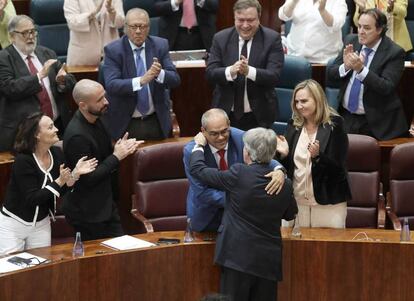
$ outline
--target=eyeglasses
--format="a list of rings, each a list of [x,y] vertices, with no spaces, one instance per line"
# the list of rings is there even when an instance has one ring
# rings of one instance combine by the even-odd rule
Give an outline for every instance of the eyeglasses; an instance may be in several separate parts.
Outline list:
[[[38,33],[37,29],[28,29],[30,30],[26,30],[21,32],[17,31],[12,31],[15,33],[21,34],[25,39],[32,35],[35,37],[37,37]]]
[[[230,130],[229,128],[226,128],[220,131],[205,131],[209,134],[208,135],[214,138],[218,138],[220,136],[225,136],[229,134]]]
[[[145,30],[150,26],[147,24],[132,25],[126,24],[128,27],[130,29],[134,31],[136,31],[138,29],[141,31]]]

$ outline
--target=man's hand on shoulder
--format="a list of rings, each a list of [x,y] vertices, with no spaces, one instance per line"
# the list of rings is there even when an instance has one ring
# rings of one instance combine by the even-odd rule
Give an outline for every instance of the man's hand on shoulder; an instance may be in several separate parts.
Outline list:
[[[265,188],[266,192],[271,195],[279,193],[283,187],[285,180],[285,174],[283,170],[281,169],[277,169],[265,175],[265,177],[271,177],[271,179],[267,186]]]

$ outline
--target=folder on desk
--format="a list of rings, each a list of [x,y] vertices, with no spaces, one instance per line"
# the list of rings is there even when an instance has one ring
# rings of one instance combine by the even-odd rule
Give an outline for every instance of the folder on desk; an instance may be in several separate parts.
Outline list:
[[[155,244],[147,241],[136,238],[132,236],[127,235],[123,235],[125,236],[122,236],[107,240],[102,242],[101,244],[116,250],[126,250],[142,248],[155,246]]]

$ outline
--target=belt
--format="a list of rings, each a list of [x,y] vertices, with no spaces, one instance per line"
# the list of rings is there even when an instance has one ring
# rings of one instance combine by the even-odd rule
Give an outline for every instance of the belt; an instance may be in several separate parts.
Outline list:
[[[152,114],[136,117],[133,117],[133,119],[141,121],[143,121],[147,120],[156,116],[156,113],[152,113]]]
[[[186,34],[191,34],[197,32],[199,32],[199,28],[198,26],[194,26],[190,28],[183,27],[179,27],[179,31],[184,32],[188,33]]]

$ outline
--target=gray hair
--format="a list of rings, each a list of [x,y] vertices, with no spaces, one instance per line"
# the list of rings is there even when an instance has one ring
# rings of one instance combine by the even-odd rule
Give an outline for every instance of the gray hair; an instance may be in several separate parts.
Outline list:
[[[272,159],[276,153],[277,141],[275,132],[272,130],[258,127],[247,131],[243,137],[244,146],[250,157],[253,162],[262,163],[269,163]]]
[[[17,15],[13,17],[12,17],[9,22],[8,25],[7,30],[8,28],[8,33],[12,33],[14,32],[21,21],[26,20],[30,21],[33,25],[35,24],[33,19],[28,16],[24,15]]]
[[[102,86],[101,84],[95,81],[87,79],[83,79],[76,83],[74,87],[72,94],[73,98],[79,106],[79,102],[88,100],[90,95],[93,90],[97,89]]]
[[[201,122],[201,126],[205,129],[206,129],[208,124],[211,119],[220,117],[224,118],[227,122],[229,124],[231,123],[227,114],[224,110],[218,108],[214,108],[207,111],[202,115]]]
[[[261,16],[262,8],[260,2],[256,0],[239,0],[234,4],[233,8],[233,12],[234,12],[245,9],[252,8],[250,7],[256,8],[259,17]]]

